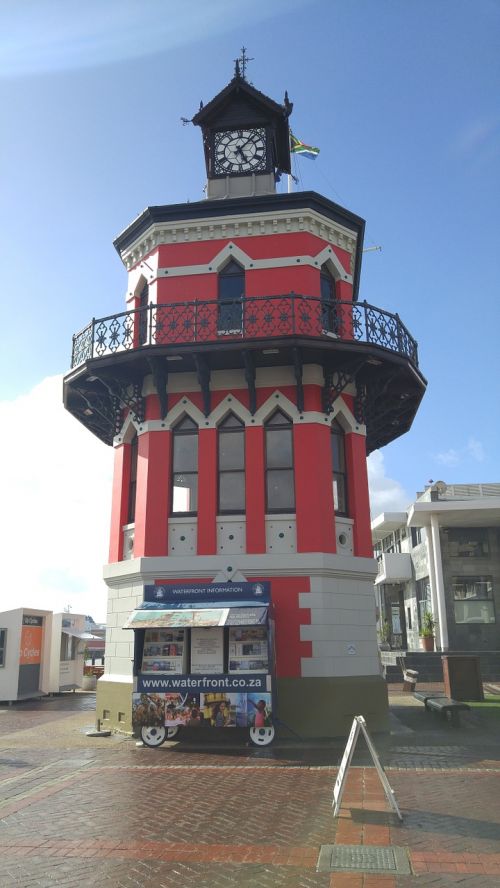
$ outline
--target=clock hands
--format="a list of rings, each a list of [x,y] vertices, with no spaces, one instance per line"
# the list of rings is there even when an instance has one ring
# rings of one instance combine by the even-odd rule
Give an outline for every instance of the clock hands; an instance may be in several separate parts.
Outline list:
[[[252,169],[264,169],[266,153],[265,148],[265,134],[259,130],[246,130],[248,131],[230,132],[224,133],[215,143],[215,148],[217,155],[217,165],[221,171],[236,173],[247,172]]]

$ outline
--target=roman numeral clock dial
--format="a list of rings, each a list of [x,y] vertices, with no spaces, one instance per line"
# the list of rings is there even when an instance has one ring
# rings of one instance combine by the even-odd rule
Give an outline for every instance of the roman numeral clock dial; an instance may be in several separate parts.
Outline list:
[[[233,174],[263,171],[267,170],[266,136],[265,128],[254,128],[220,132],[214,134],[214,171],[216,175]]]

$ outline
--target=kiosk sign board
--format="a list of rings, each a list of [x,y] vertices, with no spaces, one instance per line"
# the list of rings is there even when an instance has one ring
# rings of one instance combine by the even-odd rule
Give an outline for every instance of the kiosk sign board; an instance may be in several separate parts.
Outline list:
[[[155,605],[159,608],[178,609],[191,608],[237,606],[268,605],[270,600],[270,582],[240,583],[230,583],[223,584],[204,584],[194,583],[174,585],[145,585],[144,590],[144,601],[143,608],[147,609],[148,605]]]

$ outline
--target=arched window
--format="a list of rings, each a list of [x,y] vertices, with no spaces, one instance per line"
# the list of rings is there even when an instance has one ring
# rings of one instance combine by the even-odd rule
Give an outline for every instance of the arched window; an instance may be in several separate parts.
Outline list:
[[[144,282],[144,284],[139,295],[137,309],[138,307],[138,344],[143,345],[147,343],[148,335],[148,312],[147,312],[149,301],[149,286],[147,282]]]
[[[332,421],[331,432],[332,468],[333,472],[333,487],[334,507],[336,514],[343,515],[348,515],[347,486],[347,476],[345,456],[345,437],[344,432],[338,421]]]
[[[190,417],[186,416],[173,428],[173,453],[172,514],[197,514],[198,486],[198,427]]]
[[[266,509],[268,513],[279,512],[293,512],[295,507],[293,459],[293,423],[278,409],[264,425],[265,433],[265,462],[266,484]]]
[[[326,264],[321,267],[320,278],[321,316],[322,327],[323,331],[337,334],[339,325],[338,322],[338,315],[336,303],[336,283]]]
[[[219,272],[218,279],[218,334],[227,334],[241,333],[243,328],[243,301],[245,294],[245,271],[236,261],[232,260]]]
[[[218,509],[220,514],[245,513],[245,425],[231,412],[218,427]]]
[[[136,432],[130,442],[130,475],[128,497],[127,519],[127,523],[131,524],[135,522],[136,488],[137,480],[138,445],[138,438]]]

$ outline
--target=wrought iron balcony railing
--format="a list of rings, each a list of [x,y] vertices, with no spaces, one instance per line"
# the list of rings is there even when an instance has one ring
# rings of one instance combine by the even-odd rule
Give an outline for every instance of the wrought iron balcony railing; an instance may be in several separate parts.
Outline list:
[[[282,295],[250,297],[231,302],[209,301],[190,301],[148,306],[93,320],[80,332],[73,336],[72,368],[90,359],[133,350],[148,346],[159,346],[218,343],[230,340],[236,341],[290,337],[303,337],[330,338],[376,345],[409,359],[418,368],[417,345],[398,315],[377,308],[367,303],[326,302],[318,298],[292,293]]]

